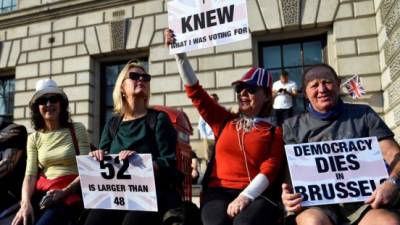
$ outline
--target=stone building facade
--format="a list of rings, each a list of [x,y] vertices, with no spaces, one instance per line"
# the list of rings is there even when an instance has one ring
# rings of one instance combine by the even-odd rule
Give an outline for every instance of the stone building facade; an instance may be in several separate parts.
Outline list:
[[[102,124],[102,116],[105,87],[103,70],[104,66],[115,61],[126,61],[132,58],[143,58],[148,62],[149,73],[153,75],[151,86],[151,104],[160,104],[183,109],[189,116],[194,129],[197,125],[198,115],[185,95],[173,57],[168,54],[168,49],[163,46],[163,29],[168,28],[166,0],[111,0],[105,1],[85,0],[18,0],[16,10],[6,13],[0,14],[0,77],[12,77],[15,81],[13,112],[14,121],[30,127],[28,102],[34,91],[36,80],[51,77],[63,88],[70,100],[70,110],[74,120],[84,123],[91,134],[94,144],[98,141]],[[311,37],[318,37],[321,42],[322,60],[333,66],[344,79],[356,74],[360,75],[367,94],[355,102],[370,104],[381,115],[400,141],[400,0],[248,0],[247,4],[251,34],[251,38],[242,42],[196,51],[189,54],[190,60],[202,84],[207,90],[218,94],[223,105],[234,109],[236,104],[231,82],[239,78],[250,66],[264,66],[263,47],[276,43],[284,48],[279,42],[301,43]],[[201,149],[198,132],[195,128],[191,143],[194,149]],[[344,95],[346,102],[352,100]]]

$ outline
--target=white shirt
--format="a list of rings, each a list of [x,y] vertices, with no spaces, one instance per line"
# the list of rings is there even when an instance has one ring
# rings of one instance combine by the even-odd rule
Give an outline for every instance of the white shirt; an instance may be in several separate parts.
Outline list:
[[[201,138],[204,139],[214,140],[214,134],[210,126],[206,123],[202,117],[200,117],[199,120],[198,127],[200,135]]]
[[[286,93],[278,92],[281,88],[286,89],[286,91],[291,93],[292,92],[297,90],[297,86],[295,82],[288,80],[288,82],[284,84],[279,80],[273,83],[273,91],[277,92],[276,93],[276,96],[274,100],[273,108],[276,109],[288,109],[292,107],[293,107],[293,100],[292,96]]]

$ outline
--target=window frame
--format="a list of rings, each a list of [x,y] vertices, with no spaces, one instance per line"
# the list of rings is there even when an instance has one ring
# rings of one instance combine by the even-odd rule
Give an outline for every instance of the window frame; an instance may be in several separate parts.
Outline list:
[[[322,57],[322,62],[325,63],[327,62],[327,35],[325,34],[320,34],[322,35],[317,35],[300,38],[296,38],[281,40],[264,41],[260,41],[258,45],[258,51],[259,61],[260,67],[264,67],[264,61],[263,48],[268,47],[280,45],[281,61],[281,65],[280,67],[268,68],[264,68],[268,70],[287,69],[297,68],[301,67],[302,71],[308,66],[312,65],[314,64],[306,65],[304,63],[304,53],[303,44],[304,42],[315,41],[321,41]],[[289,66],[285,67],[283,64],[284,60],[283,49],[283,45],[291,44],[295,44],[296,43],[300,43],[301,49],[300,56],[301,54],[301,65],[299,66]],[[303,87],[300,86],[298,87],[299,91],[302,91]]]
[[[302,80],[302,74],[307,67],[316,64],[304,65],[304,50],[303,45],[305,42],[316,41],[321,41],[321,51],[322,63],[327,63],[328,56],[327,55],[327,33],[322,34],[312,35],[304,37],[291,38],[280,40],[267,40],[258,42],[258,58],[260,67],[265,67],[264,62],[264,57],[263,50],[265,47],[280,46],[281,65],[280,67],[266,68],[264,69],[271,70],[294,69],[301,68],[300,81]],[[295,44],[300,42],[300,47],[301,65],[295,66],[290,66],[284,67],[284,61],[283,46],[290,44]],[[295,98],[302,98],[298,101],[303,102],[305,108],[306,99],[304,97],[304,88],[301,83],[298,86],[298,94]],[[302,111],[299,109],[305,110],[300,107],[296,109]]]
[[[148,64],[149,64],[149,59],[148,55],[143,55],[139,54],[138,56],[130,58],[131,59],[119,58],[117,59],[100,62],[100,100],[99,125],[100,130],[102,131],[107,121],[106,120],[106,112],[109,107],[106,106],[106,101],[105,103],[107,91],[105,91],[107,86],[106,85],[106,70],[107,66],[120,65],[124,65],[130,60],[137,60],[140,62],[144,62]],[[118,71],[119,75],[120,71]],[[101,136],[101,131],[100,134]]]
[[[8,109],[10,112],[10,114],[0,114],[0,117],[4,117],[8,118],[12,120],[14,119],[14,115],[13,113],[15,102],[15,95],[16,91],[15,89],[15,85],[16,79],[15,81],[15,76],[11,75],[2,75],[4,76],[0,76],[0,82],[2,83],[1,86],[5,80],[13,80],[14,82],[14,87],[12,92],[10,92],[11,94],[7,96],[7,104],[5,104],[6,112],[4,113],[7,113],[7,107],[11,107]],[[0,95],[4,94],[5,92],[4,93],[0,93]],[[9,101],[11,100],[12,102],[10,103]]]
[[[7,13],[17,10],[17,5],[18,1],[16,0],[9,0],[10,1],[10,5],[4,6],[4,2],[8,0],[1,0],[0,1],[0,14]]]

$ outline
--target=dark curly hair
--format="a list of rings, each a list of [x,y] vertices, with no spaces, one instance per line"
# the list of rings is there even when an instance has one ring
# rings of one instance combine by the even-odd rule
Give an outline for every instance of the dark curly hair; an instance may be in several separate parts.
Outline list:
[[[61,128],[65,128],[70,126],[72,122],[70,116],[70,114],[68,110],[68,106],[69,104],[68,99],[66,99],[61,95],[57,94],[58,97],[59,95],[60,103],[60,108],[59,123]],[[40,130],[44,130],[45,126],[44,120],[39,110],[39,106],[36,99],[36,101],[30,106],[31,114],[31,123],[34,129],[34,130],[38,131]]]

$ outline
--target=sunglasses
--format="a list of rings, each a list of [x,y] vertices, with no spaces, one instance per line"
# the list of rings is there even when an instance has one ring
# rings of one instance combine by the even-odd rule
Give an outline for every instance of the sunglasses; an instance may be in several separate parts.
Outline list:
[[[241,83],[235,86],[235,91],[238,95],[240,93],[245,89],[248,93],[252,94],[255,94],[257,91],[258,87],[256,86],[243,83]]]
[[[138,80],[141,78],[144,82],[149,82],[151,80],[151,76],[148,74],[143,73],[145,74],[143,74],[134,72],[130,72],[129,75],[129,79],[137,81]]]
[[[40,105],[45,105],[49,102],[53,104],[58,102],[60,101],[60,97],[56,95],[51,95],[53,96],[45,96],[41,97],[38,99],[37,100],[37,104]]]

